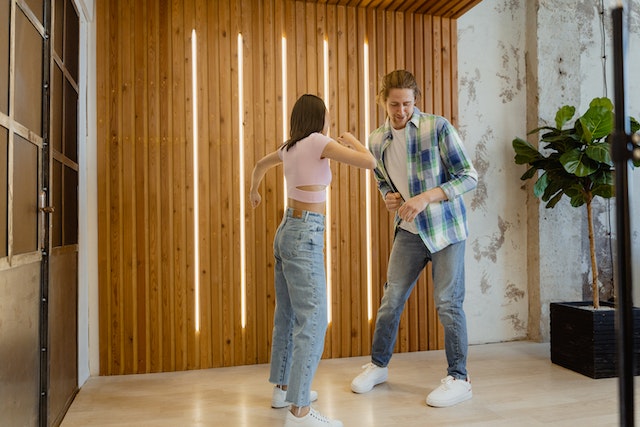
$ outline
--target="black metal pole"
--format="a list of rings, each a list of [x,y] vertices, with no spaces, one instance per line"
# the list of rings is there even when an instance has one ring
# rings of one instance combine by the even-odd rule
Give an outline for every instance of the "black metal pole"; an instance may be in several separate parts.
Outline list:
[[[612,10],[613,28],[613,36],[615,124],[612,146],[612,155],[615,167],[615,176],[616,198],[618,267],[616,292],[617,296],[617,305],[616,316],[619,384],[619,413],[621,426],[634,426],[634,362],[633,311],[631,272],[629,211],[628,176],[628,171],[630,156],[630,149],[629,122],[626,116],[624,58],[626,43],[626,34],[624,10],[621,6]]]

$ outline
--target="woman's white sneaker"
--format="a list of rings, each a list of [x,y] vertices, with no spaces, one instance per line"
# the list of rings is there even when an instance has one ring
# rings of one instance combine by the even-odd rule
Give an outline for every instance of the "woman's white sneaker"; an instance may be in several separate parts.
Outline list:
[[[343,423],[338,420],[333,420],[328,418],[310,407],[309,413],[302,417],[296,417],[288,410],[285,423],[284,427],[343,427]]]
[[[361,367],[365,370],[361,373],[352,381],[351,386],[352,391],[356,393],[365,393],[370,391],[375,386],[386,381],[388,377],[388,367],[380,367],[371,362]]]
[[[426,400],[427,405],[435,407],[447,407],[452,406],[472,398],[472,392],[470,379],[467,375],[467,380],[457,379],[451,376],[448,376],[441,380],[441,385],[430,393],[427,397]]]

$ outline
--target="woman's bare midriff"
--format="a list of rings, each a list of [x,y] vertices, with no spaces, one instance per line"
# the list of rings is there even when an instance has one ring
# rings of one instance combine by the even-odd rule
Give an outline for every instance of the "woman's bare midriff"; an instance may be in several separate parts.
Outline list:
[[[326,202],[310,203],[304,202],[290,198],[288,198],[287,204],[290,208],[309,211],[319,213],[325,215],[325,210]],[[298,188],[302,190],[309,191],[324,191],[325,186],[321,185],[311,185],[307,186],[299,186]]]

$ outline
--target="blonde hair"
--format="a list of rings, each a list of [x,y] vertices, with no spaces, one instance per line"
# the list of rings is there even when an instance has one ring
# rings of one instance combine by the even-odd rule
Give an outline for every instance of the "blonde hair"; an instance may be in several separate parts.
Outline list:
[[[383,77],[381,87],[377,97],[377,102],[384,107],[389,95],[390,89],[409,89],[413,90],[416,103],[421,98],[421,93],[416,80],[413,74],[405,70],[396,70],[389,73]]]

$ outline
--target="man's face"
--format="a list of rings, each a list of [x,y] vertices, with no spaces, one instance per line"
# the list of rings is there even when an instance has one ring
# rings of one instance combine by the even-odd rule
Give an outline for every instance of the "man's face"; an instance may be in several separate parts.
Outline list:
[[[395,88],[389,90],[389,95],[385,103],[387,115],[390,118],[391,124],[395,129],[403,129],[411,117],[412,116],[415,103],[415,97],[413,89],[405,89]]]

